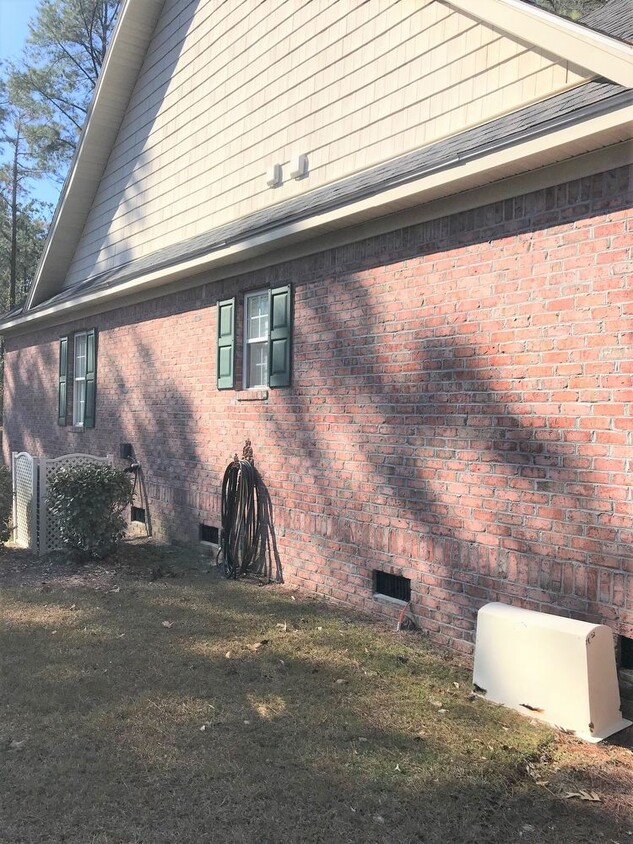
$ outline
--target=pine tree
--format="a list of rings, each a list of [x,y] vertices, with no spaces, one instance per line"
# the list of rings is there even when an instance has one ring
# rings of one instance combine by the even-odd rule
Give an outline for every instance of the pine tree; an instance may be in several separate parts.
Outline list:
[[[30,32],[21,61],[11,66],[8,76],[9,97],[13,105],[29,113],[30,121],[24,127],[24,136],[32,155],[41,169],[61,179],[73,154],[114,28],[120,0],[41,0],[36,17],[29,25]]]

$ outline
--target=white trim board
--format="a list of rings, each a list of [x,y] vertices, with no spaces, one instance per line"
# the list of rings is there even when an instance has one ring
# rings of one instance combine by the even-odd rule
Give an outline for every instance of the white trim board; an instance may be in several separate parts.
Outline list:
[[[128,0],[123,5],[99,77],[82,132],[61,193],[26,304],[27,310],[54,293],[61,267],[68,267],[72,258],[126,110],[162,7],[165,0]]]
[[[626,87],[633,87],[633,47],[618,40],[519,0],[440,0],[446,5],[460,11],[474,19],[483,21],[524,42],[546,51],[558,59],[562,58],[599,76],[605,77]]]

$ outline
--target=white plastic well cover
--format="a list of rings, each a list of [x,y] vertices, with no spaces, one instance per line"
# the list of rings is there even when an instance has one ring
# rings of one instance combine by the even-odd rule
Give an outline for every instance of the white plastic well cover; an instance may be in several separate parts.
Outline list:
[[[478,615],[473,682],[477,691],[487,699],[512,708],[529,716],[575,733],[580,738],[596,742],[629,726],[632,722],[622,719],[612,630],[608,627],[509,606],[501,603],[489,603],[479,610]]]

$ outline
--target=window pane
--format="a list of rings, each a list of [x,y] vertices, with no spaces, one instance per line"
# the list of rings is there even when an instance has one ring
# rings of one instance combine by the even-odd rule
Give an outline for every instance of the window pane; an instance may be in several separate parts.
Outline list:
[[[86,382],[84,378],[80,380],[75,380],[74,385],[73,412],[73,425],[83,425],[85,417],[86,387]]]
[[[75,378],[83,378],[86,374],[86,363],[87,343],[87,339],[86,335],[77,335],[75,338],[75,361],[74,372]]]
[[[268,341],[265,342],[251,343],[247,346],[248,364],[248,387],[267,386],[268,380]]]
[[[248,341],[257,340],[261,341],[267,340],[269,327],[268,302],[268,293],[248,297],[247,302],[247,323],[246,328]]]

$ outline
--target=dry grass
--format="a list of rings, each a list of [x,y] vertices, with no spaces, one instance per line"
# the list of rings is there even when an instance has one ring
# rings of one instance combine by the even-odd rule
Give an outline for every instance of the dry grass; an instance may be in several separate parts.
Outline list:
[[[471,698],[469,673],[429,647],[415,634],[396,634],[364,618],[343,613],[279,587],[229,582],[202,570],[198,556],[145,547],[128,549],[115,564],[78,570],[60,562],[44,565],[13,550],[0,555],[0,843],[143,844],[202,842],[362,842],[409,843],[554,842],[560,844],[633,841],[633,753],[622,747],[590,748],[560,737],[505,710]],[[590,803],[563,794],[584,789],[598,792],[601,802]],[[157,565],[178,576],[150,579]]]

